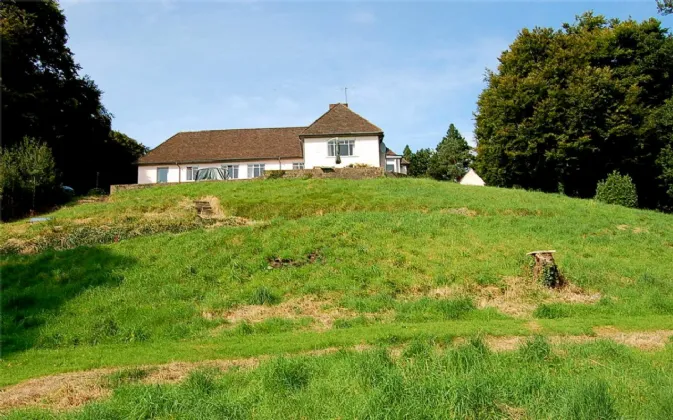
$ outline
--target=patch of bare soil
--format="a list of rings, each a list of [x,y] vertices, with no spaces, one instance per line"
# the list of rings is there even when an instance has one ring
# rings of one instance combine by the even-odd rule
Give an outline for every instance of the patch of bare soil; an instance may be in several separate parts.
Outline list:
[[[295,260],[287,258],[273,257],[268,260],[270,269],[271,268],[296,267],[302,266],[306,264],[311,264],[321,259],[320,255],[317,251],[313,251],[307,255],[304,259],[299,260]]]
[[[541,303],[593,303],[598,301],[601,297],[600,293],[588,291],[568,282],[562,287],[553,289],[547,288],[532,280],[519,277],[506,277],[503,285],[480,285],[476,284],[462,285],[456,285],[434,289],[429,292],[428,296],[437,298],[467,296],[475,298],[477,306],[481,308],[494,307],[504,314],[519,318],[530,317],[537,306]]]
[[[647,228],[640,227],[636,226],[635,226],[631,228],[631,232],[635,234],[647,233],[649,232]],[[630,226],[626,224],[620,224],[622,225],[617,225],[616,228],[621,231],[625,231],[629,230]]]
[[[110,197],[106,195],[102,195],[100,196],[90,196],[79,199],[77,201],[78,204],[92,203],[103,202],[107,202],[109,198]]]
[[[464,207],[460,208],[454,208],[444,209],[440,210],[440,213],[447,214],[453,214],[466,216],[471,217],[477,216],[478,215],[477,211]]]
[[[314,325],[319,329],[329,329],[336,319],[353,317],[357,315],[355,312],[335,305],[331,300],[317,298],[317,297],[309,295],[291,299],[274,306],[264,305],[247,305],[238,307],[224,314],[223,317],[231,323],[235,323],[244,321],[255,323],[263,321],[269,318],[275,318],[298,319],[306,317],[311,317],[316,321]]]
[[[7,388],[0,391],[0,410],[5,410],[28,406],[36,406],[54,409],[63,409],[76,407],[84,404],[92,400],[102,398],[110,395],[111,391],[103,387],[100,380],[102,376],[112,373],[114,369],[99,369],[89,371],[68,373],[32,379]]]
[[[595,328],[594,331],[599,338],[609,339],[619,343],[638,348],[642,350],[654,350],[662,348],[668,343],[673,335],[673,330],[638,331],[626,332],[620,331],[613,327],[603,327]]]

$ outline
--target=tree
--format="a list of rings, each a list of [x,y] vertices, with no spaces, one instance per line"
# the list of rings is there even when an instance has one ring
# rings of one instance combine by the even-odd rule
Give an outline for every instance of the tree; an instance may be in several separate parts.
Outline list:
[[[657,7],[659,12],[663,15],[673,14],[673,0],[657,0]]]
[[[54,193],[56,179],[54,165],[54,160],[50,150],[45,144],[38,142],[34,139],[26,137],[22,142],[9,148],[3,148],[0,152],[0,194],[2,202],[4,217],[10,217],[22,214],[29,209],[36,210],[50,203]]]
[[[409,145],[406,145],[403,151],[403,155],[402,155],[405,160],[410,161],[413,154],[412,150],[410,149]]]
[[[128,175],[131,159],[138,151],[132,147],[124,153],[124,142],[119,143],[111,132],[111,115],[101,103],[102,92],[90,78],[79,75],[80,66],[75,63],[72,53],[66,44],[68,36],[65,27],[65,17],[54,0],[26,1],[7,0],[0,3],[0,33],[2,52],[2,77],[1,81],[3,126],[2,124],[2,146],[6,148],[19,144],[27,136],[44,143],[50,148],[62,182],[83,193],[96,185],[97,181],[106,189],[110,183],[119,183],[129,179]]]
[[[639,202],[646,207],[662,207],[669,198],[661,186],[662,169],[656,162],[666,141],[653,127],[654,116],[673,92],[673,38],[658,20],[650,19],[639,23],[632,20],[621,21],[585,13],[572,24],[564,24],[561,30],[547,28],[523,29],[507,51],[501,55],[498,70],[487,74],[487,86],[478,99],[475,134],[477,145],[475,168],[488,184],[508,187],[519,185],[526,188],[554,191],[562,184],[567,195],[592,197],[598,182],[614,170],[631,175],[639,193]]]
[[[428,174],[435,179],[442,180],[457,181],[466,173],[472,161],[471,148],[455,126],[451,123],[447,133],[438,145],[435,153],[431,158],[428,169]]]
[[[420,149],[410,157],[409,162],[408,175],[417,177],[428,176],[428,169],[431,159],[434,154],[434,150],[428,148],[426,149]]]

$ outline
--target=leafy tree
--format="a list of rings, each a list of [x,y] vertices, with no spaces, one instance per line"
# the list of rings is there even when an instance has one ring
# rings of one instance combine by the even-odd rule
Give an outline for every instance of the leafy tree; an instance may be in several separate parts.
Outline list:
[[[628,207],[637,207],[638,203],[638,198],[636,188],[630,176],[626,175],[620,175],[617,171],[613,171],[605,180],[599,182],[597,186],[595,197],[598,200],[610,204],[616,204]]]
[[[110,155],[109,159],[116,165],[108,169],[109,172],[100,174],[100,185],[105,186],[115,183],[124,184],[137,182],[137,169],[136,164],[137,160],[148,152],[149,148],[140,143],[136,140],[118,131],[112,130],[110,136],[110,143],[108,147]]]
[[[659,12],[663,15],[673,14],[673,0],[657,0],[657,7]]]
[[[456,181],[460,178],[465,175],[472,161],[471,148],[455,126],[451,123],[447,133],[438,145],[436,152],[432,157],[428,169],[428,174],[432,177],[439,180],[445,180]]]
[[[417,152],[413,153],[409,160],[410,164],[408,170],[408,175],[418,177],[428,176],[428,170],[430,163],[431,159],[435,152],[431,149],[427,148],[425,149],[419,149]]]
[[[403,155],[402,155],[405,160],[410,161],[411,157],[412,157],[413,153],[409,146],[410,145],[406,145],[403,151]]]
[[[661,141],[662,147],[656,160],[657,169],[660,173],[658,179],[660,188],[668,195],[669,200],[661,207],[671,212],[673,209],[673,98],[671,98],[660,108],[656,112],[652,113],[648,121],[648,131],[650,136]]]
[[[489,185],[518,186],[555,192],[561,183],[567,195],[593,197],[597,183],[613,170],[631,174],[639,192],[641,204],[648,207],[663,207],[669,198],[661,186],[662,166],[656,164],[667,139],[657,134],[656,114],[673,92],[673,38],[656,18],[641,22],[613,20],[587,13],[578,17],[575,23],[563,25],[563,29],[539,28],[522,30],[508,50],[501,55],[497,71],[487,73],[487,86],[479,97],[476,124],[477,155],[475,168]]]
[[[6,218],[22,214],[29,209],[36,210],[49,204],[54,195],[55,183],[55,178],[54,160],[50,150],[45,144],[38,142],[34,139],[25,137],[18,145],[0,150],[0,191],[3,207],[3,213]]]
[[[82,193],[99,184],[107,189],[109,183],[134,182],[136,177],[127,182],[131,163],[139,150],[126,142],[119,142],[115,134],[111,134],[111,115],[101,103],[101,92],[93,81],[86,76],[79,76],[80,67],[75,62],[72,53],[66,44],[65,17],[54,0],[24,1],[7,0],[0,3],[0,33],[2,54],[1,71],[2,115],[5,122],[2,126],[2,141],[5,148],[20,144],[24,137],[31,137],[46,144],[51,150],[63,183]],[[124,152],[124,145],[131,147]]]

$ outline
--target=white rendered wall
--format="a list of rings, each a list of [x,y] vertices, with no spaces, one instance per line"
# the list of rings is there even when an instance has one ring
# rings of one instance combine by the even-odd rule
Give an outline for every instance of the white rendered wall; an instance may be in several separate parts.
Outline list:
[[[265,164],[265,170],[289,170],[293,169],[293,163],[299,163],[304,161],[300,158],[294,159],[281,159],[279,166],[279,160],[238,161],[240,162],[219,162],[197,163],[175,165],[143,165],[138,167],[138,184],[157,183],[157,168],[168,168],[168,182],[194,182],[192,181],[187,181],[187,167],[192,167],[196,166],[200,169],[214,167],[219,168],[223,165],[239,165],[239,179],[248,179],[248,164]]]
[[[337,138],[340,140],[354,140],[354,156],[341,156],[341,164],[336,164],[336,157],[332,156],[328,156],[328,141],[336,137],[314,138],[304,138],[304,154],[305,168],[310,169],[317,167],[345,167],[354,163],[365,164],[374,167],[380,167],[381,165],[379,140],[378,136],[346,136]]]

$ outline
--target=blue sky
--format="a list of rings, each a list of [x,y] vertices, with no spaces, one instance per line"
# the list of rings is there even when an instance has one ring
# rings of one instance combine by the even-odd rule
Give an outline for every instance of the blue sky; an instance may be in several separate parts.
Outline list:
[[[588,9],[610,17],[644,19],[655,15],[670,28],[673,18],[656,15],[655,0],[602,2],[445,1],[425,2],[283,2],[249,1],[231,2],[171,0],[138,2],[126,1],[64,0],[60,3],[68,21],[69,45],[82,68],[104,92],[103,103],[114,116],[113,127],[153,148],[178,131],[233,128],[293,126],[306,126],[327,110],[329,103],[344,102],[344,87],[348,87],[349,107],[384,129],[386,145],[400,153],[406,143],[414,149],[436,146],[452,122],[471,141],[476,100],[484,85],[485,68],[496,69],[498,56],[513,41],[521,28],[539,26],[558,27]]]

